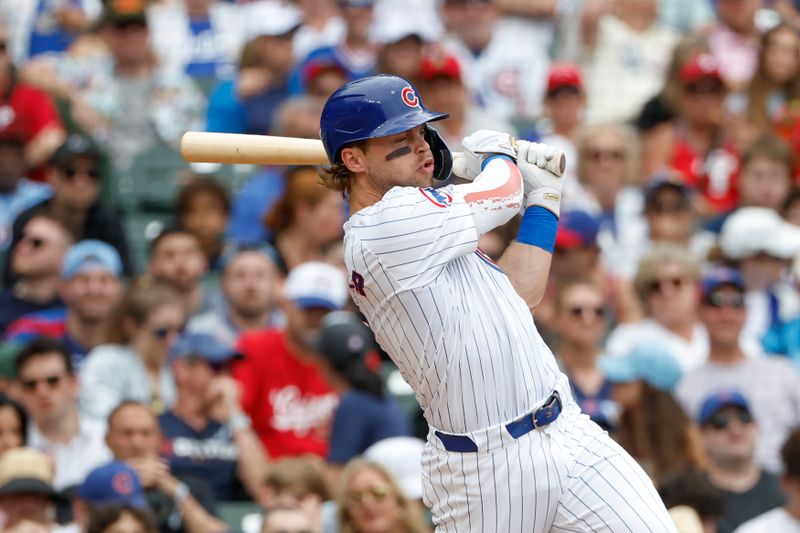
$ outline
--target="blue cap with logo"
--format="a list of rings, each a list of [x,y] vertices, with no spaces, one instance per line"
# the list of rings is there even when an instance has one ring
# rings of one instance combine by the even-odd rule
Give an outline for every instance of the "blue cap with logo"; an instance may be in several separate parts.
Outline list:
[[[607,380],[613,383],[623,383],[637,381],[643,381],[656,388],[666,391],[671,391],[680,379],[682,375],[682,371],[674,356],[662,347],[654,344],[638,344],[628,354],[621,356],[608,356],[601,358],[598,362],[598,366],[605,375]]]
[[[69,248],[62,261],[61,274],[62,279],[71,279],[77,275],[83,273],[97,271],[107,271],[117,277],[122,275],[122,266],[119,254],[115,248],[101,240],[87,239],[79,242]]]
[[[729,267],[718,266],[703,275],[700,284],[700,289],[703,296],[707,297],[721,286],[726,285],[732,286],[742,291],[746,291],[744,281],[740,273],[736,270]]]
[[[140,508],[146,508],[148,505],[144,494],[144,490],[137,473],[133,468],[121,461],[115,461],[97,468],[90,472],[78,489],[78,496],[83,500],[93,505],[98,506],[110,504],[125,504]]]
[[[739,392],[735,390],[728,390],[726,391],[720,391],[707,397],[703,403],[699,412],[698,419],[698,424],[703,425],[717,412],[726,407],[736,407],[748,412],[750,412],[750,407],[745,397]]]
[[[195,358],[202,359],[213,365],[222,365],[232,360],[242,358],[242,355],[231,345],[210,334],[197,332],[186,332],[175,342],[170,350],[170,356],[173,358]]]

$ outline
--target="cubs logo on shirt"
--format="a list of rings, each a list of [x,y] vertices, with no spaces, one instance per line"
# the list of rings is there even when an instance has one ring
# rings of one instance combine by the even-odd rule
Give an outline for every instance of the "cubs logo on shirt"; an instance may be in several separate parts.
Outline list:
[[[420,192],[431,202],[436,206],[444,208],[450,206],[452,203],[452,197],[448,193],[444,192],[432,187],[427,187],[429,188],[420,189]]]

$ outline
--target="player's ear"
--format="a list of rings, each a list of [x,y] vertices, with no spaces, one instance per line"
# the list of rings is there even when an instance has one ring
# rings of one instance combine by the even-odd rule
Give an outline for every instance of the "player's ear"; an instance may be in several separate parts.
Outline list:
[[[341,158],[343,163],[348,170],[353,173],[361,173],[366,172],[367,168],[366,159],[364,152],[361,148],[355,146],[342,149],[341,154]]]

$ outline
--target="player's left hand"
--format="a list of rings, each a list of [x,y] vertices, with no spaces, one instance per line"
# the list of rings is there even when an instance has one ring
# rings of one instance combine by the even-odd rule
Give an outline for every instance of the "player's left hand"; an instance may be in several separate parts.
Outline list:
[[[505,155],[514,159],[518,158],[514,146],[514,140],[509,134],[501,132],[488,130],[480,130],[462,139],[463,157],[454,158],[452,172],[457,176],[471,180],[475,179],[480,173],[483,162],[492,155]]]
[[[525,141],[516,141],[517,164],[524,180],[525,206],[529,207],[533,205],[539,205],[553,212],[556,216],[560,216],[560,205],[563,186],[563,179],[545,169],[549,161],[556,157],[558,151],[554,148],[542,143],[536,143]]]

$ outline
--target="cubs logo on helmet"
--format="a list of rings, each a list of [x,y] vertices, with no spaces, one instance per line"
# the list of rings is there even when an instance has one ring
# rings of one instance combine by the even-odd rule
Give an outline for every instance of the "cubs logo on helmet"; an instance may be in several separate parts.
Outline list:
[[[413,89],[409,86],[404,88],[401,92],[401,97],[404,103],[410,107],[419,107],[419,99]]]

